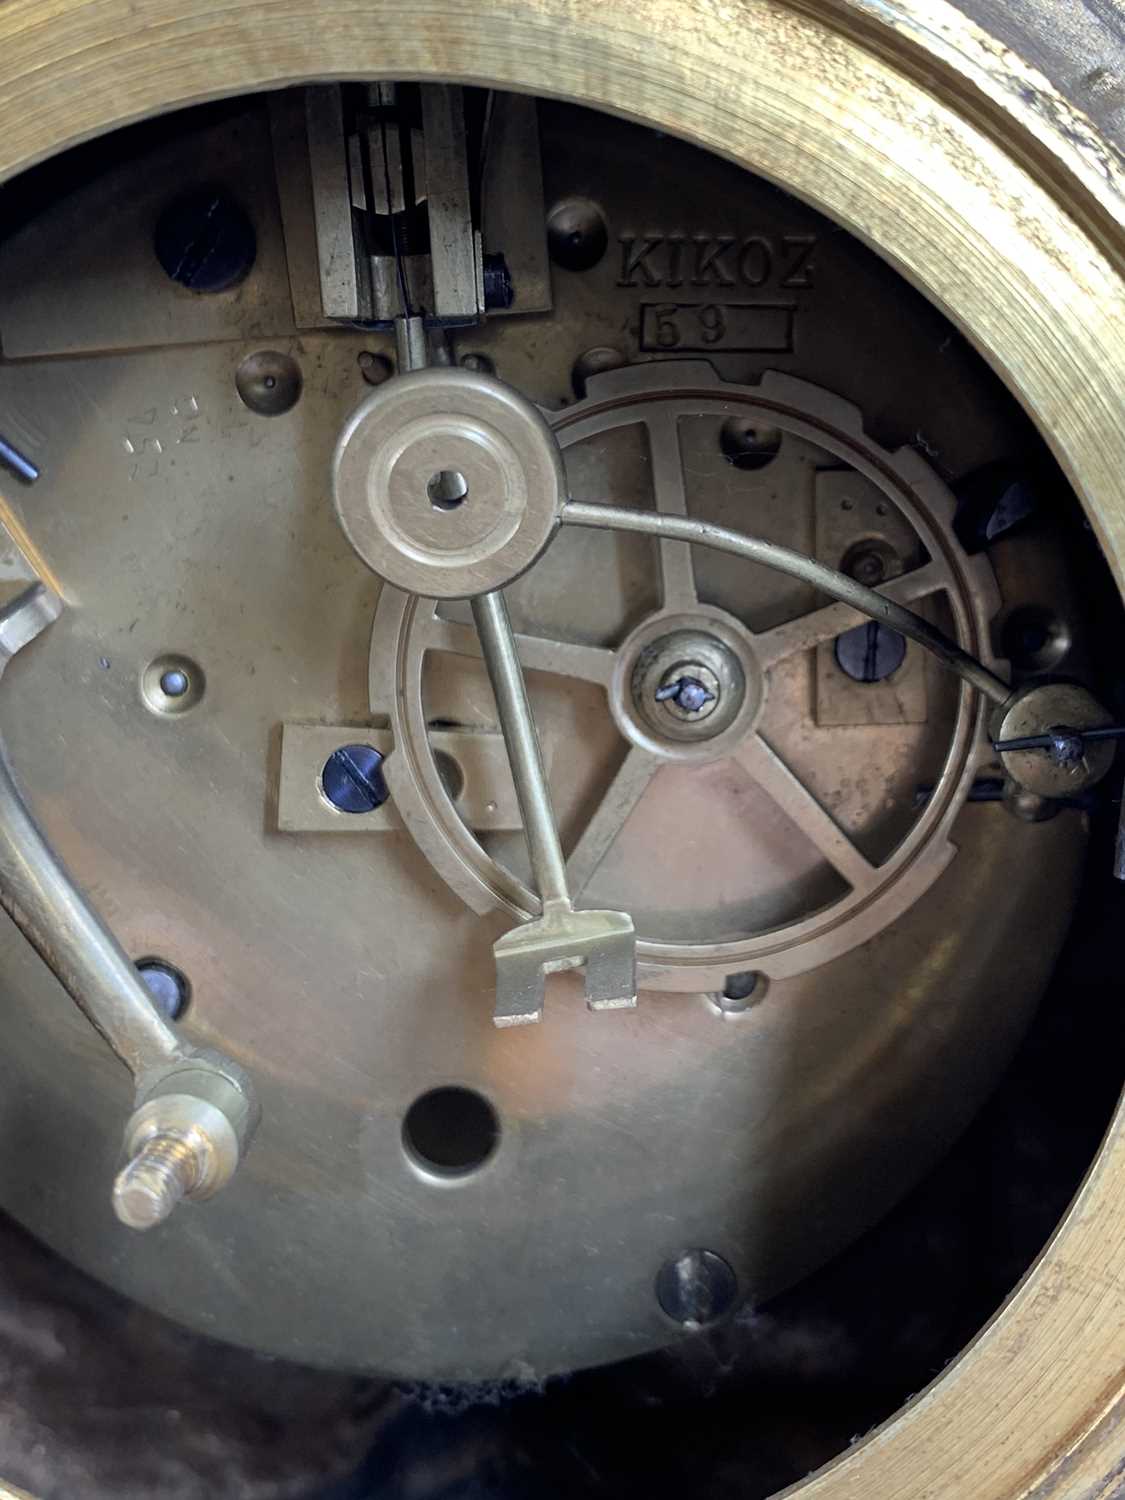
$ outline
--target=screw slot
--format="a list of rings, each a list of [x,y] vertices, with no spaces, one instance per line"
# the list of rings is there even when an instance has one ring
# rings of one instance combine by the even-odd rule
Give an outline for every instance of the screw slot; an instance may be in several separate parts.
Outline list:
[[[872,620],[849,631],[836,638],[834,652],[837,664],[844,673],[855,681],[867,684],[884,681],[900,668],[906,656],[906,641],[902,635],[879,622]]]
[[[402,1130],[403,1145],[408,1157],[425,1171],[444,1177],[461,1177],[478,1170],[495,1151],[500,1137],[500,1121],[492,1104],[479,1092],[462,1086],[445,1086],[430,1090],[417,1098],[406,1112]]]
[[[353,815],[370,813],[389,799],[389,793],[381,768],[384,756],[370,745],[352,744],[340,747],[329,756],[320,773],[319,788],[324,799],[337,811]]]
[[[440,470],[433,474],[427,485],[427,494],[434,509],[446,512],[455,510],[463,504],[468,496],[468,484],[463,474],[456,470]]]

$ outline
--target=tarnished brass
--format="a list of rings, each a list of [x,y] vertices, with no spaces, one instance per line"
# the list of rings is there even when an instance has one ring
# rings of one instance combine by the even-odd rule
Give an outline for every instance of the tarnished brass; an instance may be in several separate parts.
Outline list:
[[[399,376],[373,392],[345,423],[333,461],[333,495],[341,526],[362,560],[385,581],[399,588],[446,598],[462,598],[499,589],[530,568],[554,535],[565,494],[565,478],[557,443],[541,413],[530,401],[492,376],[467,370],[438,368]]]
[[[825,602],[794,544],[831,521],[842,538],[834,563],[875,531],[896,535],[911,566],[881,587],[886,606],[928,610],[924,631],[943,602],[957,640],[942,649],[990,657],[989,636],[1000,598],[988,559],[966,556],[953,535],[954,496],[915,450],[885,451],[864,431],[861,411],[821,389],[771,371],[754,387],[721,382],[709,362],[677,360],[635,365],[590,377],[585,400],[552,414],[576,495],[604,503],[571,503],[564,514],[644,528],[654,507],[662,521],[707,530],[701,518],[748,524],[768,536],[796,575],[779,579],[759,566],[737,565],[720,586],[708,548],[665,537],[631,547],[627,538],[581,539],[569,527],[532,577],[508,590],[525,626],[518,643],[524,666],[546,679],[603,690],[623,744],[609,771],[578,778],[584,756],[551,736],[557,769],[583,788],[567,858],[575,893],[632,910],[640,925],[643,980],[656,989],[721,991],[726,973],[750,969],[776,978],[805,972],[872,938],[928,892],[955,855],[952,826],[975,776],[993,759],[982,731],[982,701],[931,668],[927,706],[898,732],[808,724],[808,654],[863,619],[846,601]],[[408,827],[444,879],[476,911],[533,912],[535,899],[497,848],[474,839],[429,760],[427,720],[470,716],[480,646],[474,631],[434,603],[387,590],[376,613],[371,660],[372,709],[389,715],[399,747],[395,802]],[[690,631],[726,652],[744,687],[691,735],[661,734],[635,700],[651,653]],[[720,423],[776,421],[777,450],[758,482],[722,461]],[[599,611],[621,622],[594,646],[579,608],[594,557]],[[851,485],[874,487],[882,513],[852,521]],[[913,803],[922,763],[932,766],[939,785],[916,822]],[[630,583],[625,559],[646,559],[659,578],[659,607],[649,602],[650,573]],[[677,821],[693,831],[670,868],[661,857]],[[994,699],[1010,692],[988,666],[970,666]],[[675,771],[715,763],[715,776],[686,778]],[[742,901],[722,896],[736,867]],[[883,795],[868,788],[874,754]],[[922,662],[903,663],[917,686]]]
[[[1119,404],[1125,381],[1120,174],[1115,158],[1043,80],[939,0],[890,6],[859,0],[803,5],[750,3],[725,10],[701,3],[634,6],[612,3],[481,5],[468,26],[406,5],[261,4],[233,13],[196,0],[41,5],[15,0],[0,14],[0,176],[115,124],[201,96],[306,77],[372,75],[490,81],[621,109],[778,180],[875,244],[951,315],[999,370],[1049,439],[1082,498],[1119,579],[1125,570],[1125,511],[1118,482],[1125,466]],[[838,1500],[932,1490],[984,1500],[1111,1494],[1118,1460],[1125,1237],[1121,1233],[1125,1134],[1116,1123],[1073,1209],[1033,1274],[965,1355],[886,1427],[799,1488],[804,1500]],[[1027,830],[1038,838],[1060,823]]]
[[[1078,814],[1033,827],[963,797],[991,759],[976,695],[931,669],[923,718],[904,725],[817,726],[812,717],[813,646],[858,622],[852,609],[820,598],[812,583],[683,544],[566,528],[506,591],[580,906],[631,914],[643,939],[639,1008],[588,1016],[573,976],[558,975],[540,1026],[495,1033],[493,940],[534,907],[521,828],[476,826],[446,762],[449,734],[498,736],[494,700],[465,601],[415,608],[441,649],[419,654],[400,593],[380,586],[341,532],[329,494],[332,450],[348,418],[382,410],[399,377],[370,392],[358,354],[391,347],[385,333],[287,331],[269,345],[301,370],[301,397],[280,414],[248,408],[237,380],[254,347],[240,340],[0,363],[0,411],[36,414],[53,457],[34,489],[34,540],[74,604],[7,680],[11,756],[52,839],[100,901],[131,956],[158,953],[191,983],[184,1034],[234,1053],[262,1089],[263,1129],[236,1180],[213,1201],[184,1210],[193,1232],[130,1237],[91,1212],[89,1184],[113,1175],[119,1129],[104,1075],[87,1067],[79,1091],[57,1057],[73,1045],[41,982],[10,985],[5,1062],[40,1098],[37,1149],[8,1164],[9,1204],[41,1234],[126,1291],[246,1343],[307,1359],[421,1376],[496,1376],[518,1360],[540,1372],[619,1357],[670,1337],[651,1285],[657,1266],[704,1233],[755,1300],[808,1271],[893,1201],[970,1116],[1021,1032],[1066,926],[1085,838]],[[783,196],[688,148],[662,145],[665,176],[643,178],[649,134],[578,110],[543,106],[544,171],[552,203],[577,172],[598,191],[617,249],[584,272],[556,272],[551,320],[493,324],[452,336],[450,357],[487,353],[510,384],[550,408],[574,499],[679,509],[807,552],[832,494],[825,474],[868,474],[889,513],[840,536],[841,557],[895,511],[908,566],[882,586],[986,659],[994,613],[1041,599],[1033,543],[1019,566],[966,556],[952,534],[953,496],[907,440],[920,422],[967,467],[1029,436],[969,352],[951,353],[965,391],[956,405],[925,399],[949,377],[929,311],[887,269]],[[633,223],[656,223],[673,172],[688,229],[729,202],[736,239],[820,243],[813,289],[797,308],[800,346],[834,365],[851,398],[801,379],[809,354],[721,349],[712,362],[641,349],[647,286],[617,286]],[[631,711],[638,660],[678,622],[726,644],[752,688],[711,738],[655,737]],[[290,759],[290,726],[388,729],[385,776],[402,829],[344,838],[294,829],[294,793],[325,816],[317,757]],[[501,1122],[498,1146],[479,1170],[439,1187],[402,1146],[402,1121],[417,1097],[450,1083],[482,1093]],[[846,371],[867,315],[847,291],[860,276],[869,306],[892,298],[899,370]],[[562,406],[577,356],[624,319],[629,366],[588,376],[586,400]],[[762,1001],[729,1025],[708,998],[746,967],[766,975]],[[741,416],[767,432],[751,469],[728,460],[729,422]],[[144,280],[152,251],[130,236],[119,252],[156,303],[180,290]],[[239,1246],[233,1277],[198,1276],[211,1237]],[[235,111],[246,174],[261,170],[261,136]],[[1050,600],[1081,644],[1081,613],[1056,582]],[[430,508],[431,465],[419,466],[417,502],[440,523],[461,513]],[[534,1274],[511,1276],[504,1251],[518,1235]],[[473,874],[488,898],[480,915],[457,899]],[[404,1319],[398,1272],[412,1265],[412,1315]],[[874,438],[860,398],[882,410],[886,441]],[[98,259],[74,297],[98,299]],[[37,1189],[46,1160],[59,1192]],[[162,178],[163,147],[144,178]],[[456,1275],[444,1249],[457,1233]]]

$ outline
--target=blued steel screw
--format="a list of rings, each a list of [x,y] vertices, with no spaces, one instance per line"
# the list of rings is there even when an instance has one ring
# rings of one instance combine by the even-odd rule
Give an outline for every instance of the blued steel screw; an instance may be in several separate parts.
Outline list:
[[[191,190],[175,199],[162,212],[156,226],[154,248],[158,261],[171,279],[196,293],[215,293],[226,290],[243,279],[254,265],[257,249],[255,232],[245,210],[223,189],[200,188]]]
[[[695,677],[685,675],[656,689],[655,697],[657,702],[673,701],[687,713],[697,713],[709,703],[717,701],[717,696]]]
[[[484,302],[486,310],[507,309],[511,307],[515,299],[515,291],[510,272],[502,253],[484,255],[483,270]]]
[[[843,672],[857,682],[868,683],[883,681],[902,665],[906,654],[906,641],[898,632],[875,620],[870,620],[835,638],[835,654],[837,663]]]
[[[9,442],[0,437],[0,465],[8,469],[26,483],[31,484],[39,478],[40,470],[34,462]]]
[[[156,957],[140,959],[136,966],[143,982],[158,1010],[170,1021],[178,1019],[184,1011],[188,1002],[189,986],[185,976],[172,965]]]
[[[321,785],[325,798],[339,811],[352,814],[367,813],[379,807],[388,799],[389,793],[381,768],[383,755],[369,745],[356,744],[339,747],[327,760],[321,772]]]

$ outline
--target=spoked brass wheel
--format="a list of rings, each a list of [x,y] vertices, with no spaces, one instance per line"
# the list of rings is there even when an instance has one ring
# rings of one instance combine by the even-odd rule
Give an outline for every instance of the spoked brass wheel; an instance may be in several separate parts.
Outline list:
[[[324,777],[340,737],[320,709],[288,714],[263,700],[264,687],[232,687],[234,654],[224,636],[212,666],[167,640],[138,664],[138,694],[104,701],[126,759],[130,735],[154,745],[185,709],[285,720],[270,832],[313,839],[332,831],[330,801],[414,841],[395,897],[399,929],[413,932],[445,963],[445,948],[469,945],[485,922],[490,939],[514,920],[564,930],[538,934],[495,1017],[506,1025],[537,1019],[543,971],[586,963],[586,993],[592,1008],[627,1005],[634,958],[651,1006],[703,1000],[731,1014],[757,986],[800,998],[825,963],[851,964],[858,989],[866,944],[895,924],[885,952],[901,988],[905,1016],[949,984],[950,968],[911,966],[911,953],[942,951],[925,900],[953,858],[950,832],[983,765],[981,746],[1029,734],[1003,690],[1011,684],[993,633],[999,605],[1030,608],[1019,578],[967,549],[955,529],[955,499],[930,462],[913,449],[889,448],[873,417],[821,383],[774,372],[744,354],[772,351],[783,366],[806,281],[803,254],[810,233],[803,222],[779,238],[747,229],[722,245],[693,242],[695,285],[741,288],[705,301],[681,293],[680,240],[656,219],[659,184],[629,185],[636,222],[618,225],[614,286],[629,293],[620,336],[645,357],[626,358],[606,340],[564,361],[573,382],[547,418],[530,401],[513,403],[491,383],[490,363],[545,407],[535,379],[558,382],[550,340],[522,349],[515,333],[476,346],[431,404],[428,372],[388,382],[391,345],[363,349],[372,404],[350,420],[337,450],[336,502],[346,534],[361,558],[411,595],[386,590],[378,600],[339,535],[328,499],[331,449],[344,417],[364,393],[340,394],[353,346],[309,332],[299,358],[258,339],[271,331],[269,306],[246,305],[233,332],[195,325],[168,341],[198,345],[174,394],[155,357],[150,371],[112,374],[154,388],[174,416],[188,474],[180,516],[196,503],[189,442],[204,408],[200,393],[227,379],[207,340],[239,342],[236,397],[255,416],[281,419],[295,408],[325,419],[312,438],[323,507],[305,540],[310,576],[325,557],[340,571],[316,594],[296,590],[305,634],[255,642],[264,660],[314,633],[313,622],[374,631],[350,651],[348,666],[378,724],[374,762],[344,761],[341,796],[372,799],[362,809],[329,797]],[[866,4],[866,0],[721,6],[689,0],[418,6],[277,0],[220,7],[207,2],[13,0],[0,11],[0,180],[12,177],[74,145],[138,120],[199,101],[331,80],[479,84],[553,100],[544,135],[571,130],[574,153],[597,161],[598,130],[571,105],[663,132],[778,186],[853,233],[941,311],[1002,379],[1074,487],[1118,584],[1125,580],[1125,247],[1121,166],[1099,135],[1032,70],[947,4]],[[604,1286],[587,1308],[587,1324],[559,1334],[557,1309],[547,1304],[573,1295],[570,1205],[552,1202],[546,1148],[534,1145],[537,1111],[593,1113],[597,1092],[583,1073],[597,1047],[573,1027],[613,1025],[614,1016],[560,1022],[556,1052],[524,1030],[488,1032],[483,1041],[458,1011],[426,1090],[415,1080],[403,1101],[417,1095],[393,1141],[368,1105],[364,1088],[336,1080],[333,1114],[315,1102],[322,1083],[309,1059],[324,1052],[333,1010],[254,1016],[221,1001],[189,1046],[151,1023],[141,1036],[101,1026],[146,1088],[130,1121],[127,1155],[132,1159],[117,1200],[118,1216],[137,1227],[162,1219],[177,1196],[254,1196],[244,1218],[224,1221],[251,1234],[286,1194],[320,1196],[300,1228],[314,1248],[301,1274],[327,1282],[354,1275],[353,1292],[368,1273],[334,1263],[316,1239],[317,1223],[335,1212],[378,1262],[381,1224],[398,1257],[407,1256],[450,1333],[441,1347],[437,1323],[394,1321],[393,1308],[350,1325],[346,1310],[325,1321],[293,1296],[290,1331],[250,1293],[205,1237],[170,1247],[158,1265],[140,1249],[120,1250],[103,1223],[96,1234],[72,1225],[40,1186],[15,1172],[4,1203],[66,1253],[135,1296],[171,1311],[193,1274],[214,1276],[193,1321],[242,1343],[351,1367],[476,1375],[510,1354],[475,1259],[501,1221],[510,1236],[526,1233],[547,1291],[515,1300],[549,1371],[618,1358],[662,1342],[650,1266],[625,1293],[609,1249]],[[789,1492],[810,1498],[972,1495],[973,1500],[1109,1496],[1119,1492],[1124,1451],[1118,1426],[1125,1344],[1125,1134],[1119,1114],[1078,1194],[1044,1253],[995,1319],[923,1393],[851,1450]],[[746,622],[715,563],[688,580],[686,533],[656,540],[660,567],[639,563],[622,540],[614,553],[595,532],[594,505],[621,496],[597,492],[607,477],[640,511],[691,516],[691,474],[706,474],[717,513],[704,516],[713,530],[745,515],[748,494],[758,515],[778,520],[778,549],[800,539],[784,532],[792,506],[770,511],[763,456],[787,477],[786,496],[807,483],[818,525],[800,550],[905,605],[930,601],[924,620],[973,661],[1009,717],[994,728],[970,690],[926,677],[920,656],[902,694],[856,720],[851,683],[882,680],[868,659],[851,672],[838,644],[854,617],[823,617],[794,643],[793,620],[810,620],[823,598],[779,595],[777,616]],[[822,861],[783,866],[776,903],[752,922],[730,894],[726,864],[713,884],[669,894],[673,832],[621,846],[632,859],[605,858],[630,812],[657,775],[709,777],[714,797],[733,758],[784,818],[795,824]],[[505,794],[473,799],[473,773],[489,786],[503,747],[477,718],[486,683],[480,642],[503,643],[504,621],[459,601],[510,583],[517,646],[506,679],[490,661],[501,722],[511,743],[519,702],[519,651],[539,710],[563,822],[573,834],[569,889],[547,886],[514,835],[537,823],[527,799]],[[123,585],[110,570],[98,573],[98,540],[121,507],[93,500],[87,535],[47,485],[38,517],[30,504],[7,516],[35,576],[80,611],[82,590],[49,566],[56,555],[83,579],[122,654],[131,628]],[[724,1276],[740,1275],[763,1296],[825,1259],[907,1187],[910,1174],[859,1205],[845,1193],[824,1214],[823,1243],[732,1251],[728,1260],[697,1247],[673,1262],[671,1286],[656,1281],[663,1313],[683,1295],[683,1277],[706,1280],[710,1296],[722,1301]],[[865,751],[855,754],[855,775],[827,784],[797,687],[786,715],[783,663],[798,652],[816,662],[817,727],[839,729],[843,745],[857,722],[893,725],[897,757],[882,763],[889,807],[917,790],[917,806],[900,822],[864,822],[863,796],[850,803]],[[963,1094],[929,1144],[927,1119],[889,1112],[890,1129],[917,1132],[918,1174],[949,1143],[995,1078],[1027,1015],[958,1018]],[[489,1162],[493,1197],[478,1206],[461,1264],[431,1263],[418,1221],[402,1229],[394,1196],[441,1181],[422,1220],[453,1234],[460,1173]],[[620,1201],[626,1172],[638,1183],[652,1163],[559,1125],[560,1156],[619,1163],[586,1180],[590,1215],[606,1217]],[[681,1075],[699,1066],[700,1055],[720,1066],[713,1034],[701,1042],[703,1009],[660,1035],[637,1029],[634,1054],[654,1071],[675,1055]],[[105,350],[95,325],[25,335],[43,400],[73,401],[53,383],[52,358]],[[859,1127],[817,1157],[794,1162],[793,1181],[770,1206],[782,1223],[813,1193],[828,1197],[839,1159],[863,1137]],[[555,266],[584,271],[588,245],[606,233],[596,204],[561,199],[553,229]],[[556,452],[566,454],[569,491],[556,493],[526,549],[506,499],[531,473],[555,475]],[[699,1188],[698,1213],[753,1217],[753,1141],[734,1144],[732,1169],[741,1188],[716,1177]],[[1016,958],[1026,995],[1040,987],[1061,939],[1062,917],[1042,891],[1031,911],[1036,937]],[[125,425],[123,483],[177,482],[166,470],[172,443],[154,428]],[[963,885],[951,947],[972,955],[986,992],[1002,994],[1008,957],[982,940],[972,947],[973,892]],[[283,585],[284,543],[266,539],[252,558],[244,552],[248,591],[263,608]],[[86,825],[68,835],[48,764],[30,798],[70,860],[81,865]],[[15,766],[30,782],[33,739],[46,731],[30,668],[15,685],[24,694],[23,728],[11,727]],[[426,1105],[434,1093],[458,1114],[460,1137],[480,1142],[472,1163],[433,1145]],[[1029,856],[978,852],[980,888],[1025,884],[1035,900]],[[526,1186],[510,1141],[520,1130],[535,1163],[542,1241],[511,1207]],[[427,1045],[423,1021],[431,997],[416,984],[393,1043],[404,1056]],[[1043,824],[1060,885],[1073,889],[1079,861],[1060,824]],[[432,472],[422,525],[395,511],[395,485]],[[646,1127],[666,1167],[670,1138],[662,1132],[678,1095],[672,1078]],[[301,964],[310,997],[324,956],[284,955],[286,936],[258,976],[267,989],[271,965]],[[513,1121],[510,1133],[491,1103],[462,1080],[477,1067],[498,1084]],[[357,1003],[332,1064],[343,1078],[365,1036]],[[33,1059],[41,1089],[57,1088],[24,1016],[12,1048]],[[89,1117],[75,1106],[73,1126],[129,1114],[106,1082]],[[270,1073],[260,1142],[242,1168],[259,1102],[253,1092],[255,1065]],[[837,292],[861,296],[874,284],[859,252],[851,270],[838,268]],[[708,1097],[717,1121],[734,1138],[739,1095],[716,1088]],[[328,843],[310,843],[309,866],[293,855],[276,879],[292,894]],[[619,1235],[631,1256],[657,1233],[639,1209]],[[66,1180],[86,1213],[103,1185],[77,1165]],[[51,658],[59,692],[84,679],[64,643]],[[275,133],[299,126],[316,152],[316,111],[273,117]],[[256,464],[273,461],[279,475],[293,452],[248,453],[235,481],[251,483]],[[1067,708],[1070,727],[1098,731],[1108,722],[1095,705]],[[599,325],[594,295],[576,292],[570,312],[583,329]],[[598,783],[592,759],[616,736],[625,756]],[[308,1118],[321,1131],[295,1166],[286,1151]],[[442,588],[442,550],[458,531],[456,587]],[[371,793],[381,754],[397,821]],[[401,370],[426,361],[405,330],[395,356]],[[886,335],[898,358],[922,357],[909,330]],[[222,906],[208,888],[216,873],[190,887],[199,913]],[[207,525],[222,527],[221,493],[213,489],[199,503]],[[159,541],[152,510],[134,520],[141,549]],[[240,763],[245,800],[261,830],[255,777]],[[578,622],[565,614],[579,578],[591,601]],[[371,494],[391,495],[377,536],[363,530],[377,508]],[[576,875],[593,878],[598,910],[585,912]],[[761,846],[746,858],[756,875],[779,868]],[[566,924],[628,912],[631,926]],[[901,1073],[898,1094],[922,1087],[923,1069]],[[405,1158],[414,1177],[378,1198]],[[269,1099],[285,1100],[278,1133],[271,1134]],[[71,1065],[92,1045],[67,1034]],[[33,256],[18,263],[32,304]],[[15,397],[19,350],[0,400]],[[126,717],[142,701],[149,718],[141,731]],[[422,924],[402,891],[430,903]],[[135,895],[143,876],[109,872]],[[515,557],[510,573],[489,571],[496,555]],[[177,773],[190,785],[198,762],[186,756]],[[957,379],[982,381],[968,355]],[[455,987],[456,962],[440,968],[440,983]],[[231,884],[231,927],[245,913]],[[348,1138],[342,1177],[332,1144]],[[127,343],[145,348],[141,315]],[[337,703],[339,719],[358,717],[354,702]],[[648,434],[639,460],[627,433]],[[243,927],[229,949],[255,947]],[[746,487],[724,489],[733,465]],[[465,1327],[458,1329],[454,1298],[464,1299]],[[381,1354],[364,1354],[377,1325]],[[643,591],[652,573],[661,581],[652,600]],[[631,1086],[620,1057],[617,1093]],[[542,1082],[533,1110],[527,1075]],[[390,1095],[396,1064],[379,1075]],[[97,464],[93,447],[80,449],[85,464]]]

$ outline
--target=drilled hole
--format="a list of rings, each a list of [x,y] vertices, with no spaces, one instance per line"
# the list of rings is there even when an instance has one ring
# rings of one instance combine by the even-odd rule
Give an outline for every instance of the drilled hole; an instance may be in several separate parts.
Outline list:
[[[151,710],[162,715],[178,715],[194,707],[202,699],[205,684],[203,671],[196,662],[184,656],[169,653],[156,658],[142,671],[141,690],[144,701]]]
[[[757,986],[759,977],[757,973],[752,971],[729,974],[722,993],[724,998],[735,1001],[748,999],[754,992]]]
[[[500,1124],[495,1110],[486,1098],[475,1090],[456,1085],[433,1089],[417,1098],[407,1111],[403,1125],[403,1142],[408,1155],[420,1166],[439,1175],[457,1176],[478,1170],[493,1153],[499,1140]]]
[[[745,471],[751,471],[763,468],[773,460],[780,450],[782,439],[781,431],[777,427],[757,425],[744,417],[736,416],[724,422],[720,431],[720,446],[722,454],[735,468]]]
[[[1070,648],[1071,640],[1068,626],[1050,609],[1037,605],[1028,605],[1015,609],[1005,622],[1002,633],[1003,651],[1017,670],[1028,672],[1048,672],[1058,667]]]
[[[755,971],[742,971],[728,974],[722,991],[709,997],[716,1008],[724,1015],[734,1016],[742,1014],[761,1001],[767,989],[767,981],[765,976]]]
[[[427,493],[434,508],[440,511],[452,511],[460,507],[468,497],[468,484],[463,474],[456,470],[440,470],[431,477],[427,486]]]
[[[303,384],[301,371],[297,361],[290,356],[273,350],[264,350],[248,356],[240,363],[235,377],[236,387],[240,398],[247,408],[259,415],[272,417],[282,415],[290,410],[300,398]]]
[[[435,750],[434,760],[440,778],[451,801],[457,802],[464,792],[465,778],[463,768],[453,755],[443,750]]]

